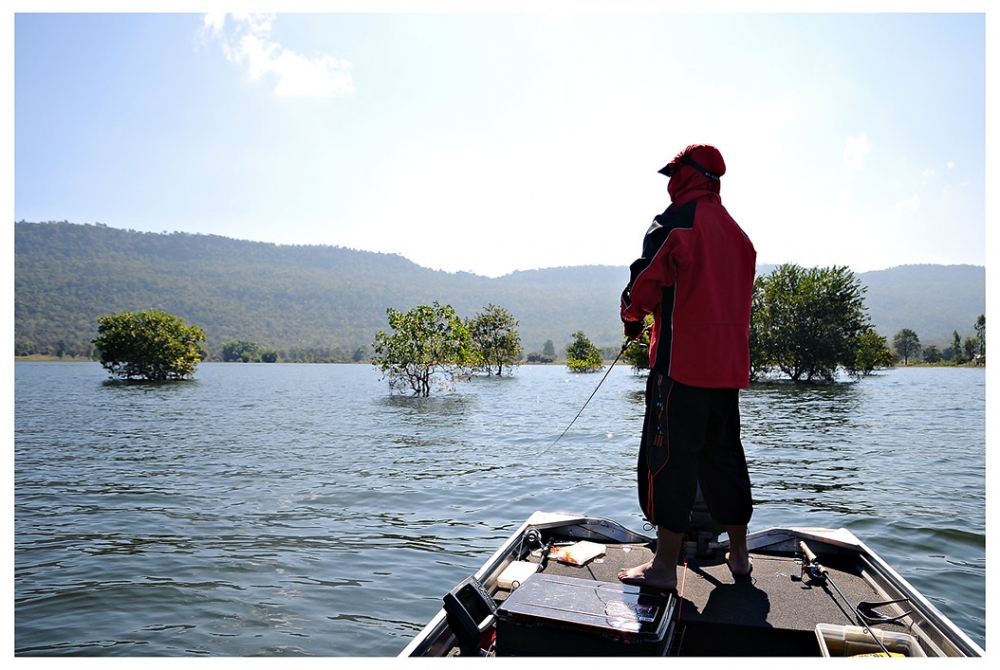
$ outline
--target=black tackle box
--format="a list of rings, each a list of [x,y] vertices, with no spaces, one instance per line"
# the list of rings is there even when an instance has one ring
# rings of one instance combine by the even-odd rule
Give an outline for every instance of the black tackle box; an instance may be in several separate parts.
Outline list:
[[[643,594],[638,587],[541,573],[532,575],[501,604],[496,613],[496,633],[495,648],[497,656],[591,656],[634,655],[663,656],[669,648],[672,635],[676,602],[675,595]]]

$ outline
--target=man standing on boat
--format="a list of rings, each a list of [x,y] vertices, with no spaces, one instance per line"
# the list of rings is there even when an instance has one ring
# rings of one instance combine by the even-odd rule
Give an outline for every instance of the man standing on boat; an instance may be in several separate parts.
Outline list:
[[[621,582],[664,590],[677,588],[677,564],[699,484],[713,520],[726,527],[731,547],[726,559],[734,577],[749,575],[751,566],[746,543],[747,526],[752,514],[751,486],[741,439],[738,403],[739,390],[750,386],[749,331],[756,256],[752,242],[720,203],[720,180],[726,169],[721,153],[712,145],[689,145],[659,172],[669,177],[670,206],[654,219],[643,240],[642,256],[630,266],[630,280],[621,297],[621,312],[626,338],[638,338],[646,314],[654,314],[649,351],[650,372],[646,390],[646,410],[637,468],[640,505],[648,521],[657,527],[656,551],[651,562],[619,572]]]

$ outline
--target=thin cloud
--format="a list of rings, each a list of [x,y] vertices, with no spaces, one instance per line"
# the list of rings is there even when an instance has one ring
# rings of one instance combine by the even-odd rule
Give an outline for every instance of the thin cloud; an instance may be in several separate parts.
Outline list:
[[[227,14],[211,13],[203,15],[202,34],[205,39],[218,41],[227,60],[245,68],[252,79],[257,80],[267,75],[273,75],[276,79],[274,94],[284,97],[328,97],[353,94],[355,90],[350,72],[351,62],[326,55],[311,59],[288,49],[271,39],[271,28],[275,17],[271,15],[251,14]]]
[[[920,207],[920,200],[919,195],[914,195],[912,197],[896,203],[896,208],[901,210],[914,211],[918,211]]]
[[[871,151],[871,147],[866,134],[862,133],[859,137],[847,137],[843,157],[843,161],[845,166],[850,169],[857,170],[863,169],[866,158]]]

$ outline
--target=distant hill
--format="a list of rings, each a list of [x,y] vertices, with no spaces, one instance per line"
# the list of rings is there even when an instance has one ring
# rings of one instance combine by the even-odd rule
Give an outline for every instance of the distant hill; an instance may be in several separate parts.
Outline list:
[[[626,266],[580,266],[517,272],[498,278],[430,270],[397,255],[359,251],[339,247],[281,245],[237,240],[213,235],[147,233],[68,222],[15,223],[15,352],[87,354],[100,315],[156,307],[204,328],[210,351],[218,354],[224,341],[239,338],[277,349],[285,358],[349,360],[359,347],[366,352],[377,330],[387,328],[386,307],[403,309],[436,301],[453,305],[461,315],[470,317],[491,303],[507,308],[519,321],[525,352],[539,351],[549,338],[559,350],[571,341],[571,334],[580,329],[597,345],[616,347],[622,342],[617,300],[629,274]],[[970,336],[977,315],[985,313],[985,268],[972,266],[908,266],[858,276],[868,286],[867,303],[880,333],[890,337],[902,327],[914,329],[926,345],[939,337],[949,343],[953,329]]]
[[[471,317],[491,303],[505,307],[519,319],[522,342],[527,352],[540,350],[548,338],[559,348],[570,342],[572,333],[582,329],[595,344],[619,342],[618,296],[627,278],[627,269],[594,266],[519,272],[495,280],[469,273],[449,273],[423,268],[400,256],[325,246],[291,246],[236,240],[213,235],[143,233],[96,225],[16,222],[15,227],[15,352],[84,353],[95,336],[98,316],[126,310],[161,309],[204,328],[210,352],[218,352],[223,342],[240,337],[300,358],[306,350],[322,355],[323,350],[342,358],[371,343],[377,330],[387,328],[386,308],[406,309],[435,300],[453,305],[460,315]]]
[[[958,331],[962,339],[975,334],[974,327],[977,316],[985,314],[986,276],[985,267],[969,265],[906,265],[889,269],[858,274],[859,279],[867,286],[866,301],[870,314],[878,332],[888,337],[891,345],[892,337],[904,327],[916,332],[923,345],[937,344],[941,348],[951,345],[954,331]]]

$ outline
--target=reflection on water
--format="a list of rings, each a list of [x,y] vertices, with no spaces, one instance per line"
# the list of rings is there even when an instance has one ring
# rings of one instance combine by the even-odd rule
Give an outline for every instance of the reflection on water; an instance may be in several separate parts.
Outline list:
[[[864,516],[878,513],[865,492],[872,483],[868,469],[874,465],[857,423],[864,397],[864,388],[861,383],[813,384],[775,381],[756,383],[742,397],[742,422],[757,504],[763,508],[773,503],[812,513],[825,512],[835,515]]]
[[[644,378],[615,367],[580,414],[601,376],[571,374],[559,366],[522,367],[513,378],[478,378],[430,399],[390,395],[378,372],[367,366],[204,364],[190,383],[147,385],[108,384],[98,364],[17,364],[15,383],[15,646],[18,654],[394,656],[437,610],[442,595],[476,568],[535,509],[609,516],[642,530],[633,471],[642,423]],[[755,384],[741,395],[742,426],[755,497],[754,530],[776,525],[846,526],[872,547],[982,645],[985,637],[985,381],[979,370],[896,370],[855,383],[829,385]]]

